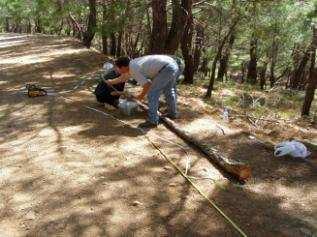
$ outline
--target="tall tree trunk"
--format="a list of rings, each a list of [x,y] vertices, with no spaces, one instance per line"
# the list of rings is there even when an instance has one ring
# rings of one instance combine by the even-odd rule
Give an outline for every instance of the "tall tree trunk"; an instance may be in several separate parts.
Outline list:
[[[28,19],[26,32],[28,33],[26,34],[31,34],[32,32],[32,27],[30,19]]]
[[[193,4],[192,0],[183,0],[185,9],[188,14],[188,18],[183,35],[181,42],[181,47],[183,56],[185,63],[184,77],[185,77],[183,82],[187,84],[193,84],[194,78],[194,65],[192,48],[193,26],[192,5]]]
[[[6,32],[10,32],[10,22],[8,17],[6,17],[5,20],[5,30]]]
[[[302,116],[309,115],[312,102],[314,98],[315,92],[317,85],[317,69],[315,64],[316,64],[315,60],[316,60],[317,39],[317,29],[316,25],[313,29],[313,39],[311,49],[311,59],[310,74],[308,83],[306,88],[306,92],[304,102],[302,109]]]
[[[275,36],[272,43],[271,51],[271,55],[270,72],[270,84],[271,88],[273,88],[276,80],[275,75],[275,68],[278,52],[278,43],[276,41]]]
[[[92,41],[95,35],[97,24],[97,17],[96,4],[96,0],[89,0],[89,13],[87,30],[84,32],[83,37],[83,44],[88,48],[90,48],[92,43]]]
[[[232,34],[230,36],[227,48],[226,48],[225,52],[222,56],[220,60],[220,62],[217,79],[220,81],[223,81],[223,78],[226,74],[227,76],[228,64],[230,58],[231,50],[232,50],[235,39],[235,32],[232,32]]]
[[[214,58],[212,65],[211,72],[211,76],[209,82],[208,88],[205,96],[206,98],[210,98],[213,90],[214,89],[214,85],[216,70],[217,63],[221,56],[223,49],[224,46],[231,34],[233,33],[236,26],[240,19],[241,18],[237,17],[233,20],[233,22],[229,30],[225,36],[222,40],[218,47],[216,55]]]
[[[246,72],[247,62],[243,61],[241,64],[241,83],[244,83],[246,79],[246,74],[245,76]]]
[[[266,75],[267,67],[267,63],[263,63],[265,64],[260,68],[259,69],[260,86],[261,90],[264,90],[266,86]]]
[[[205,75],[203,76],[207,76],[208,70],[208,61],[209,63],[208,58],[207,56],[204,56],[202,61],[201,66],[199,70]]]
[[[250,59],[248,65],[247,77],[247,81],[251,84],[256,84],[257,80],[257,47],[258,41],[255,35],[255,33],[253,33],[250,42]]]
[[[298,89],[302,80],[306,66],[309,60],[310,56],[310,49],[308,49],[304,54],[303,58],[302,59],[296,69],[295,69],[291,78],[290,85],[291,89]]]
[[[35,21],[35,32],[38,33],[42,33],[41,21],[39,16],[38,15]]]
[[[204,42],[204,29],[202,25],[197,24],[196,27],[196,38],[195,43],[194,60],[194,72],[197,72],[200,64],[200,60],[202,52],[202,50]]]
[[[110,54],[113,56],[117,55],[116,54],[116,48],[117,50],[116,43],[116,37],[114,31],[112,34],[111,32],[110,41]]]
[[[152,0],[151,5],[152,5],[153,23],[151,38],[151,43],[150,50],[151,54],[160,54],[164,53],[165,43],[167,35],[167,15],[166,8],[167,0]]]
[[[172,22],[171,25],[165,45],[165,52],[168,54],[174,54],[175,52],[178,48],[181,41],[188,17],[188,12],[187,14],[186,8],[187,0],[172,0],[173,12]]]
[[[123,28],[119,33],[117,41],[117,45],[116,54],[117,57],[121,56],[122,52],[122,46],[121,48],[122,44],[122,42]]]
[[[71,23],[72,27],[72,35],[77,38],[81,40],[82,38],[83,30],[80,24],[76,21],[75,17],[70,13],[72,12],[69,12],[69,19]]]
[[[108,36],[106,27],[107,25],[107,5],[104,3],[103,2],[102,9],[102,21],[103,19],[102,26],[102,37],[101,35],[102,41],[102,50],[103,54],[108,54]]]

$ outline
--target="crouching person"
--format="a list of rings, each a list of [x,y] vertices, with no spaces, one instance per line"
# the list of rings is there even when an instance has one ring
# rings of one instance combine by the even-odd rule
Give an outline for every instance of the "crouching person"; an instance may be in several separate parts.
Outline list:
[[[181,73],[181,69],[175,60],[171,56],[163,55],[149,55],[131,60],[127,57],[121,57],[116,60],[115,64],[119,72],[123,75],[128,75],[136,80],[143,88],[141,93],[135,98],[141,101],[147,96],[149,109],[148,114],[148,120],[139,126],[143,128],[152,128],[157,126],[159,122],[158,110],[159,106],[159,99],[161,94],[164,94],[167,103],[168,109],[167,117],[172,118],[177,118],[178,114],[177,107],[177,99],[176,82]],[[122,78],[106,81],[112,85],[122,82]]]

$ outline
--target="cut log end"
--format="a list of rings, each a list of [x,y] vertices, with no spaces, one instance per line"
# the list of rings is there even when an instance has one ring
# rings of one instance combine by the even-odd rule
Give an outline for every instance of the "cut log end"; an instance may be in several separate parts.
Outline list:
[[[243,164],[235,164],[233,165],[227,166],[226,165],[225,170],[234,176],[240,181],[246,181],[250,179],[252,174],[251,171],[251,167],[249,165]]]

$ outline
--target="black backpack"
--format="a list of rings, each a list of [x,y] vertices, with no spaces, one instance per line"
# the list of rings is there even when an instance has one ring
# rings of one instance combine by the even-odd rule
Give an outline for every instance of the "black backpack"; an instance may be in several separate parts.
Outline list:
[[[118,106],[118,101],[120,96],[114,96],[110,93],[114,91],[114,89],[108,86],[104,81],[104,80],[108,80],[116,78],[120,76],[120,75],[116,70],[112,69],[104,75],[103,74],[102,79],[98,84],[94,92],[95,95],[98,102],[102,103],[106,103],[116,107]],[[118,91],[123,91],[124,89],[125,84],[124,82],[119,84],[113,85],[113,87]]]

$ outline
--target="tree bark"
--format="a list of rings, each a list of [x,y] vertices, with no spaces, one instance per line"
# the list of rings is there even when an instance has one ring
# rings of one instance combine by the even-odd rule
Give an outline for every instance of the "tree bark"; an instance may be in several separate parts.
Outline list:
[[[203,72],[204,76],[207,76],[208,72],[208,62],[209,62],[207,57],[205,56],[204,56],[201,64],[200,71]]]
[[[106,27],[107,17],[107,7],[105,3],[103,3],[102,8],[102,21],[103,19],[102,26],[102,30],[101,34],[102,42],[102,50],[103,54],[108,54],[108,36]]]
[[[123,28],[119,33],[118,35],[117,42],[116,55],[117,57],[121,56],[122,52],[122,42]]]
[[[195,43],[194,60],[194,72],[196,72],[198,71],[201,59],[202,50],[204,42],[204,29],[202,25],[197,24],[196,27],[196,38]]]
[[[10,32],[10,22],[8,17],[6,17],[5,20],[5,30],[6,32]]]
[[[110,40],[110,54],[113,56],[117,55],[116,54],[116,48],[117,50],[116,42],[116,38],[115,33],[111,33]]]
[[[299,64],[293,73],[292,77],[291,78],[290,85],[291,89],[295,89],[293,90],[299,89],[300,85],[300,83],[302,80],[304,74],[305,68],[309,60],[310,53],[310,49],[308,49],[304,54],[303,58],[302,59],[299,63]]]
[[[171,26],[166,40],[165,47],[165,52],[168,54],[174,54],[175,52],[178,48],[182,38],[185,27],[187,24],[188,17],[189,15],[186,9],[187,0],[172,0],[173,8],[173,14]]]
[[[306,92],[304,102],[302,109],[302,116],[307,116],[310,114],[310,110],[312,102],[314,98],[315,92],[317,85],[317,69],[315,64],[316,64],[315,60],[316,60],[317,39],[317,29],[316,25],[313,29],[313,39],[311,49],[311,59],[310,74],[308,83],[306,88]]]
[[[251,176],[251,167],[248,165],[238,161],[231,160],[226,157],[219,151],[213,147],[210,146],[210,144],[205,144],[197,139],[193,136],[184,130],[173,121],[167,118],[160,115],[160,117],[165,125],[173,132],[181,138],[187,143],[200,152],[209,160],[214,164],[222,171],[232,176],[240,181],[244,181],[248,180]],[[144,104],[140,102],[136,101],[144,111],[148,111],[148,107]]]
[[[72,25],[73,35],[75,37],[81,40],[82,38],[82,34],[83,30],[81,26],[76,20],[74,16],[69,12],[69,19]]]
[[[89,0],[89,13],[87,30],[84,32],[83,37],[83,44],[88,48],[90,48],[92,43],[92,41],[95,35],[97,24],[97,17],[96,4],[96,0]]]
[[[235,39],[235,32],[232,32],[232,34],[230,36],[227,48],[226,48],[225,52],[222,56],[220,60],[220,62],[217,79],[220,81],[223,81],[223,78],[226,74],[227,76],[228,64],[230,58],[231,52]]]
[[[278,43],[277,43],[275,38],[274,37],[272,44],[271,51],[271,55],[270,72],[270,84],[271,88],[273,88],[276,80],[275,75],[275,68],[278,52]]]
[[[250,84],[256,84],[257,80],[257,47],[258,41],[255,35],[255,33],[253,33],[250,42],[250,59],[248,63],[247,80]]]
[[[265,63],[259,71],[260,82],[260,86],[261,90],[264,90],[266,86],[266,75],[267,67],[267,63]]]
[[[213,90],[214,89],[215,73],[218,60],[221,58],[222,51],[225,44],[229,36],[231,35],[240,19],[238,16],[233,22],[228,32],[223,39],[218,47],[216,55],[214,58],[212,65],[211,71],[211,75],[207,91],[205,96],[206,98],[210,98]]]
[[[194,70],[194,65],[192,47],[193,27],[192,5],[193,4],[192,0],[185,0],[183,1],[185,9],[188,14],[188,19],[184,30],[183,35],[181,42],[181,47],[183,56],[185,63],[184,76],[184,80],[183,82],[187,84],[193,84]]]
[[[167,15],[166,8],[167,0],[152,0],[151,5],[152,5],[153,23],[151,38],[151,42],[150,51],[151,54],[160,54],[164,53],[165,43],[167,35]]]
[[[42,30],[40,18],[38,15],[35,21],[35,32],[38,33],[42,33]]]

